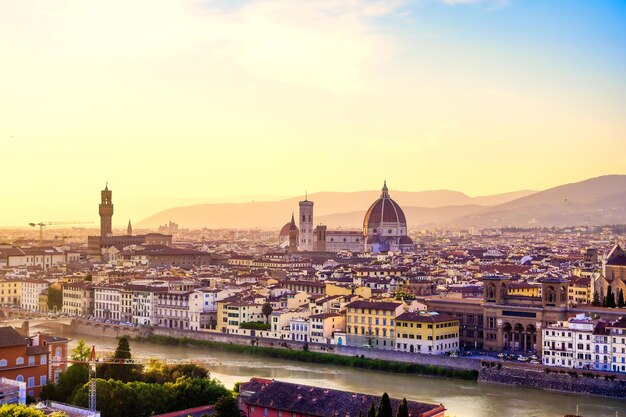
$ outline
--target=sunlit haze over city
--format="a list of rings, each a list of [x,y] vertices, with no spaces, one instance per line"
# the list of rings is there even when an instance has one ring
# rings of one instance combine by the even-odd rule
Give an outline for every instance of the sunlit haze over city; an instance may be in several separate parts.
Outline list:
[[[312,192],[376,190],[386,178],[394,190],[415,191],[447,189],[478,196],[522,190],[540,190],[601,175],[626,173],[626,163],[616,155],[626,150],[626,7],[622,1],[516,1],[512,0],[322,1],[110,1],[41,1],[7,0],[2,3],[0,17],[0,52],[2,59],[0,114],[0,145],[3,171],[15,177],[2,182],[3,202],[0,219],[3,225],[20,226],[33,219],[58,218],[94,220],[92,202],[107,180],[126,203],[118,208],[121,218],[140,220],[169,207],[200,203],[278,199]]]

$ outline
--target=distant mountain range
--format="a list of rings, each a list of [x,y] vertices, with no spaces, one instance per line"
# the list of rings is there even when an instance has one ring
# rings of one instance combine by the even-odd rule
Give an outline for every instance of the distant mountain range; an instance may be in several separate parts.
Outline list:
[[[447,190],[408,192],[390,190],[390,196],[401,205],[405,213],[410,227],[499,227],[506,226],[529,227],[626,223],[626,175],[610,175],[539,191],[525,190],[488,196],[470,197],[460,192]],[[182,228],[246,228],[277,229],[289,221],[292,212],[298,213],[298,203],[303,197],[294,197],[277,201],[203,204],[172,208],[157,213],[138,223],[137,228],[154,228],[171,220],[177,222]],[[322,192],[309,195],[309,199],[315,202],[315,222],[325,224],[332,228],[361,228],[364,215],[369,206],[380,196],[380,190],[353,192]]]

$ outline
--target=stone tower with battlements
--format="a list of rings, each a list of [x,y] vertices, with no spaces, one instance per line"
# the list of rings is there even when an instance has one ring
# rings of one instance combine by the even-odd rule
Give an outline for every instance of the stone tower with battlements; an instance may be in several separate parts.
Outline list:
[[[112,201],[112,191],[108,189],[108,183],[101,192],[101,202],[99,206],[99,213],[101,221],[100,226],[100,236],[103,237],[112,236],[112,219],[114,208]]]

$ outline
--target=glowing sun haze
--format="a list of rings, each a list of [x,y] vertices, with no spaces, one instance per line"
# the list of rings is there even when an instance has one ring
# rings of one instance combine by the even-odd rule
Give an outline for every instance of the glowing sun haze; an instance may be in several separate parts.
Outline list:
[[[0,224],[9,226],[44,220],[96,220],[99,191],[108,179],[116,206],[115,223],[124,224],[129,217],[138,220],[166,207],[240,195],[296,195],[305,192],[377,189],[386,177],[392,190],[452,189],[478,195],[525,189],[540,189],[605,174],[626,172],[626,5],[621,1],[331,0],[305,1],[269,0],[236,1],[146,0],[4,0],[0,6],[0,155],[2,166]]]

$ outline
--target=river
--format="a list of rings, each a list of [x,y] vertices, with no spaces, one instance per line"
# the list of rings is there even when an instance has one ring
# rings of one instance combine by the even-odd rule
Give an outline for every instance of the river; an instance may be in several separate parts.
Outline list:
[[[601,417],[626,416],[626,400],[561,393],[529,388],[442,378],[397,374],[330,365],[313,364],[255,356],[250,354],[215,351],[205,347],[180,347],[159,345],[131,340],[131,351],[136,356],[175,359],[215,359],[220,363],[208,366],[212,376],[231,389],[236,382],[246,381],[255,376],[349,391],[380,395],[385,392],[394,397],[433,403],[442,403],[448,409],[446,417],[562,417],[566,414],[575,414],[577,406],[579,415],[586,417]],[[89,345],[95,345],[97,350],[114,350],[118,342],[112,338],[78,335],[70,335],[72,349],[81,338]],[[35,320],[31,324],[31,334],[37,330],[39,323],[42,327],[46,324]]]

